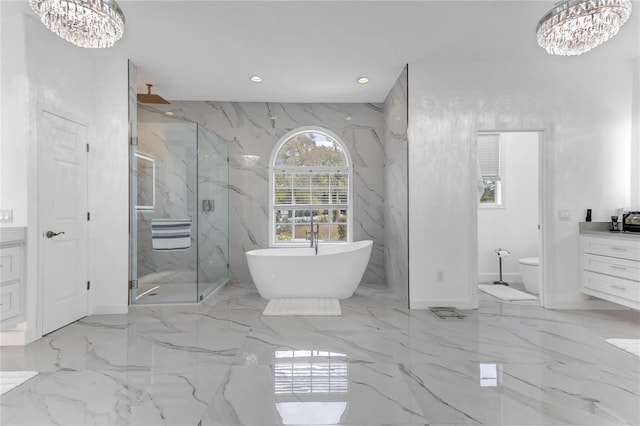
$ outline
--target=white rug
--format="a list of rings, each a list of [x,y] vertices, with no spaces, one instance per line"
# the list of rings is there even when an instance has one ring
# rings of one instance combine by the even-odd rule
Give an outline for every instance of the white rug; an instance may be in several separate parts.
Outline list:
[[[0,371],[0,395],[1,395],[7,392],[25,382],[39,373],[35,371]]]
[[[480,290],[488,294],[501,300],[508,301],[518,301],[533,300],[537,300],[536,296],[512,288],[507,286],[501,285],[492,285],[482,284],[478,286]]]
[[[338,299],[322,298],[293,298],[291,299],[271,299],[267,305],[263,312],[264,316],[341,316],[341,307]]]
[[[640,357],[640,339],[623,339],[613,338],[611,339],[606,339],[606,342],[639,357]]]

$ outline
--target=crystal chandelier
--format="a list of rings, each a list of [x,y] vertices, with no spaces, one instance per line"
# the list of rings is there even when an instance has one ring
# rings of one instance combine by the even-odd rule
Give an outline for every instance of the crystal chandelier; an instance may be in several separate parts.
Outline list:
[[[124,32],[125,16],[115,0],[30,0],[31,7],[38,15],[45,26],[57,35],[79,47],[92,48],[108,48],[121,38]]]
[[[630,15],[632,7],[630,0],[567,0],[558,4],[543,17],[539,22],[536,29],[538,44],[550,54],[559,55],[579,55],[586,52],[599,45],[616,35],[620,27],[626,22]]]

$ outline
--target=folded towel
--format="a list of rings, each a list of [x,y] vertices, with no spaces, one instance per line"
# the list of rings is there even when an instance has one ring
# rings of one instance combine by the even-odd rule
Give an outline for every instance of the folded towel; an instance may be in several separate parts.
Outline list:
[[[175,250],[182,250],[189,249],[191,245],[191,219],[151,219],[152,245],[154,250],[170,251]]]

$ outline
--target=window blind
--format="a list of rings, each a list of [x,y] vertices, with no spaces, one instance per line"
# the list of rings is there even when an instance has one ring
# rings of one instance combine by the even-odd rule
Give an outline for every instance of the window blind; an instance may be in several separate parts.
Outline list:
[[[500,165],[500,136],[497,134],[485,134],[478,136],[478,157],[481,173],[483,178],[500,178],[501,174]]]

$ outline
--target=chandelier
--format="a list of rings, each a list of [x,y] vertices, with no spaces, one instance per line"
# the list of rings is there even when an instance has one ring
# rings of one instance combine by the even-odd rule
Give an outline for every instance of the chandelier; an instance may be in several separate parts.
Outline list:
[[[123,36],[125,19],[123,12],[114,0],[30,0],[31,7],[38,15],[45,26],[57,35],[79,47],[90,48],[109,48]]]
[[[558,4],[543,17],[539,22],[536,29],[538,44],[550,54],[559,55],[580,55],[601,44],[617,34],[620,27],[626,22],[630,15],[632,7],[630,0],[567,0]]]

